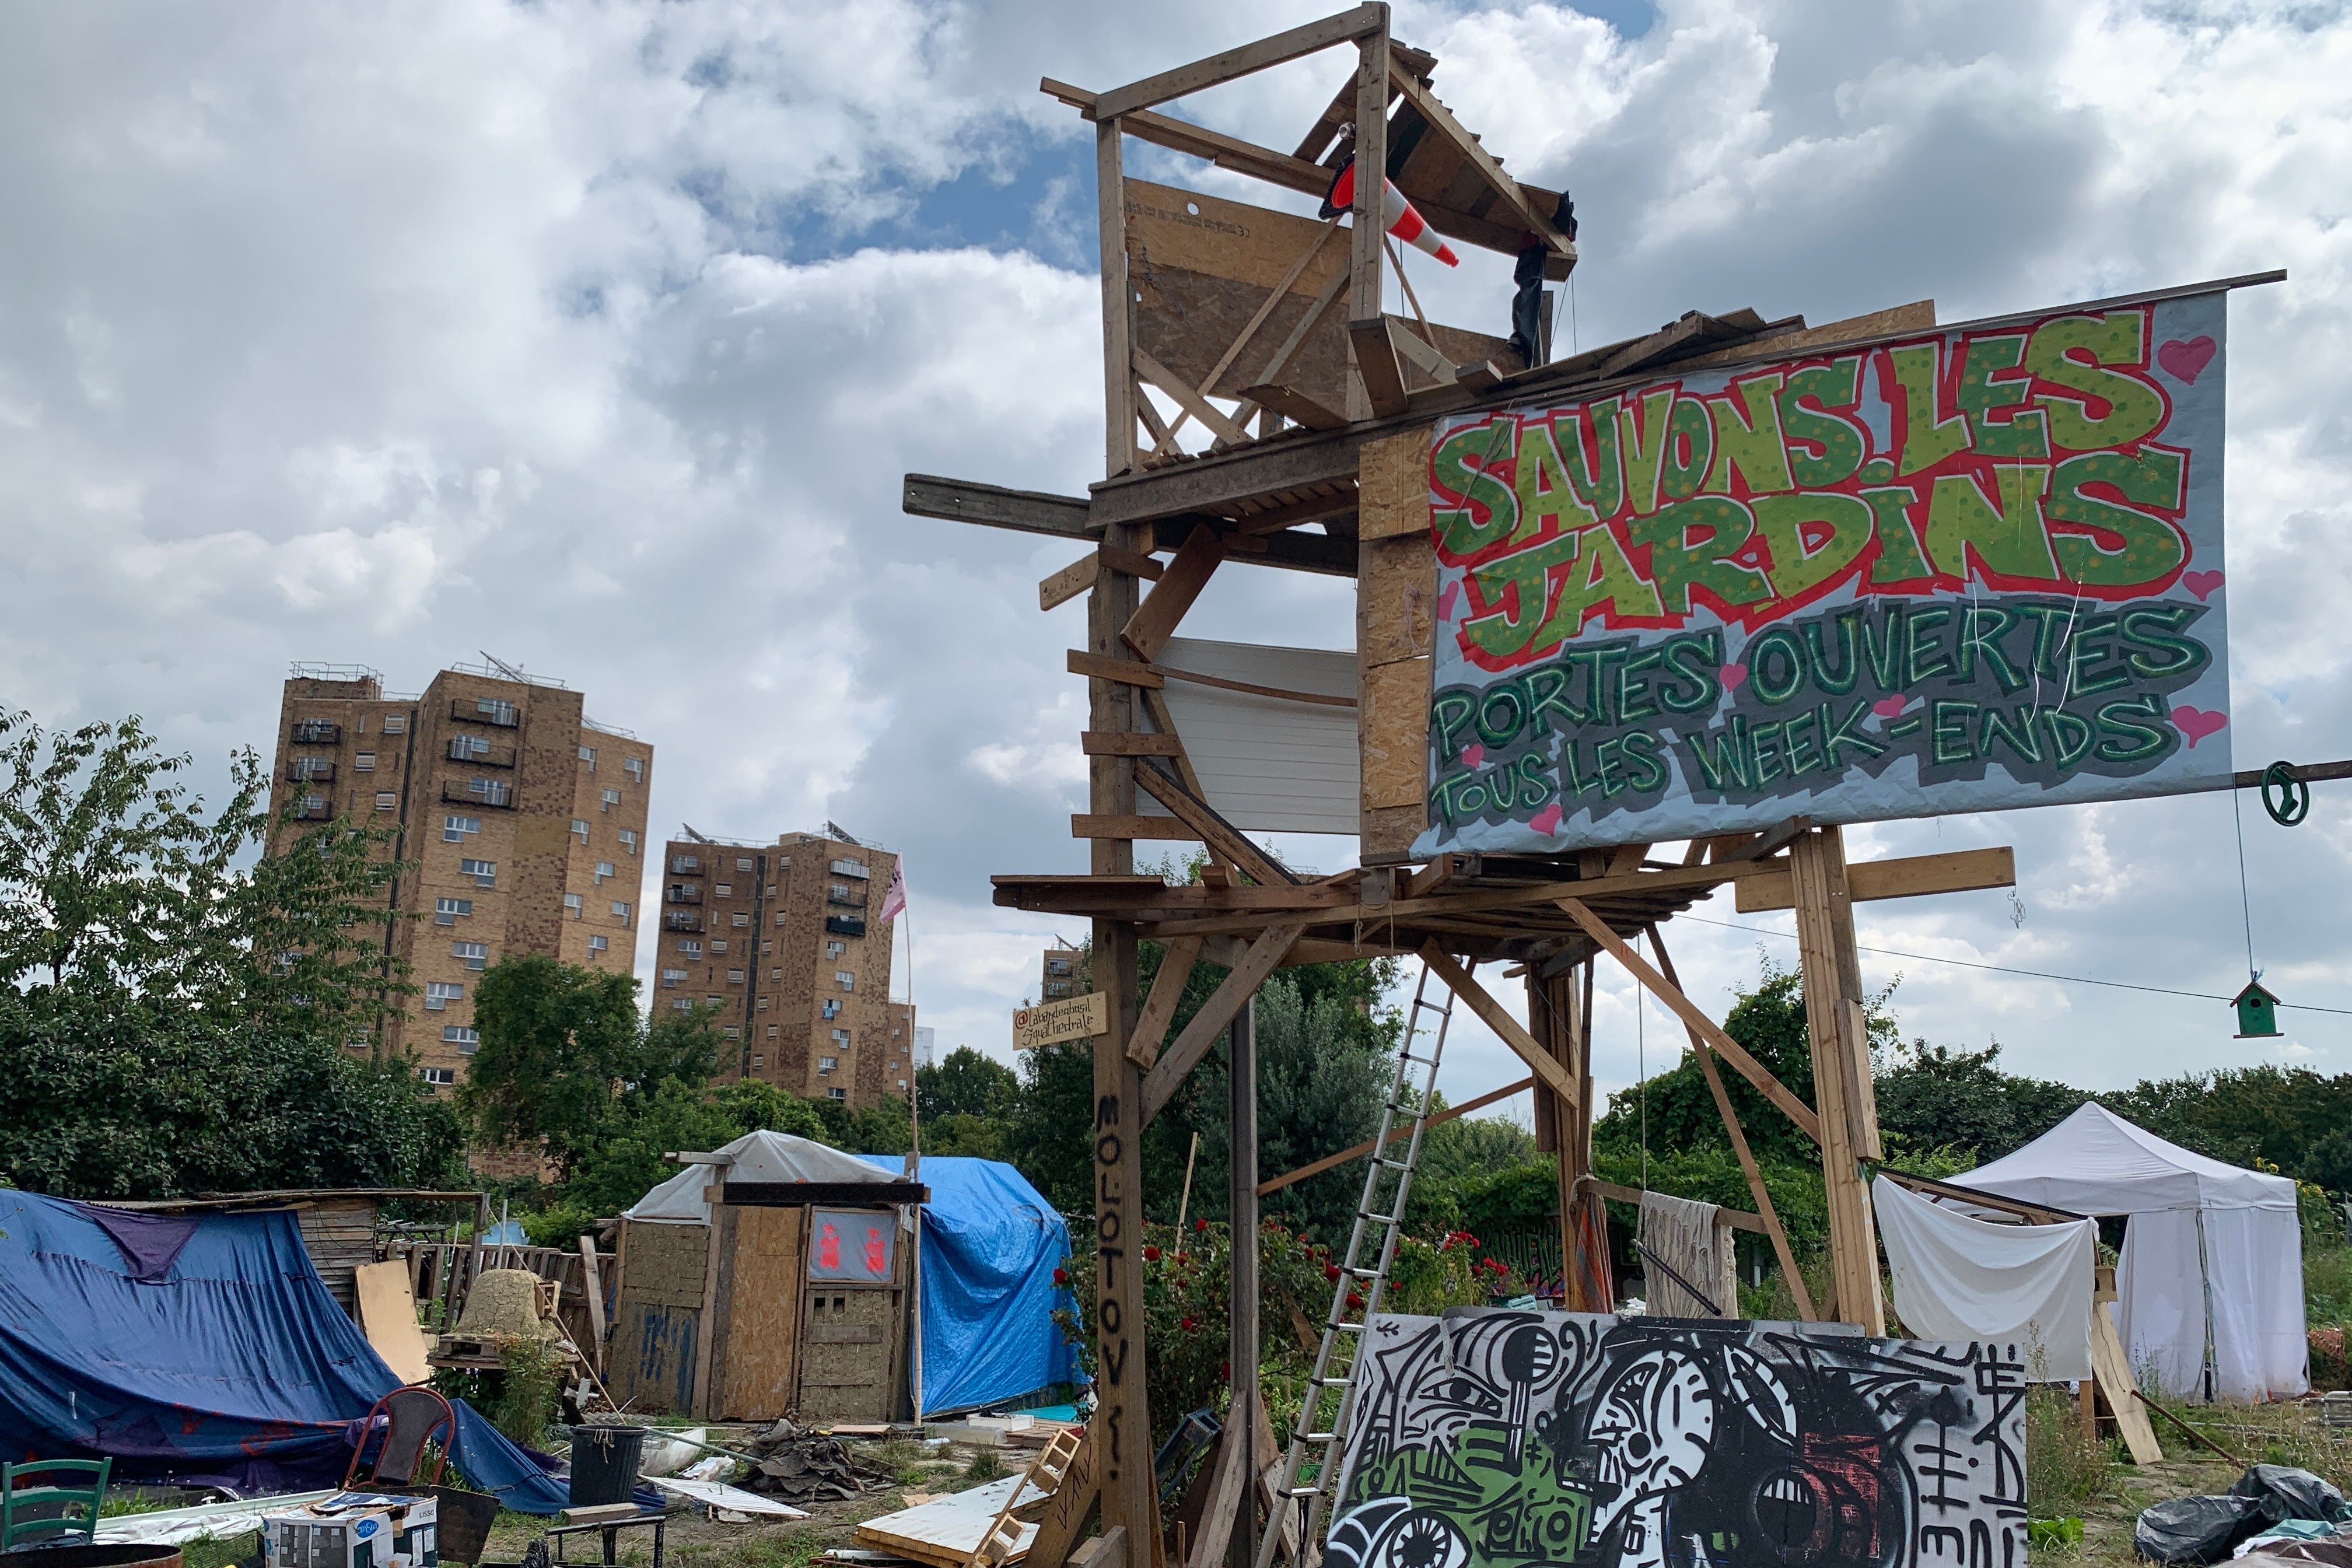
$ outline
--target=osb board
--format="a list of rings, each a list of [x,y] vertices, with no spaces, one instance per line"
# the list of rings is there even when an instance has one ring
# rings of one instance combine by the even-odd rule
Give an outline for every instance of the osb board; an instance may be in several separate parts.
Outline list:
[[[713,1368],[721,1380],[719,1414],[729,1419],[771,1421],[790,1410],[794,1380],[805,1208],[797,1207],[732,1206],[723,1210],[732,1229],[731,1246],[722,1264],[720,1339],[724,1352]]]
[[[624,1301],[700,1309],[703,1300],[710,1228],[703,1225],[666,1224],[625,1219],[625,1267],[620,1289]]]
[[[698,1309],[649,1304],[625,1297],[616,1319],[606,1382],[613,1399],[634,1412],[652,1415],[689,1413],[692,1403],[701,1315]]]
[[[1430,527],[1429,471],[1433,427],[1423,426],[1367,444],[1359,450],[1359,538],[1366,540],[1418,534],[1426,537]]]
[[[1427,826],[1427,808],[1423,802],[1412,805],[1370,809],[1362,812],[1359,853],[1360,864],[1366,866],[1395,865],[1411,860],[1412,846]]]
[[[354,1279],[360,1321],[370,1344],[404,1384],[424,1384],[432,1373],[427,1360],[431,1348],[418,1323],[406,1263],[398,1259],[363,1265],[356,1269]]]
[[[1411,534],[1360,542],[1359,552],[1358,608],[1358,642],[1360,663],[1364,668],[1431,654],[1435,575],[1433,544],[1426,529]]]
[[[1144,258],[1155,268],[1171,267],[1256,286],[1263,292],[1279,284],[1308,247],[1322,241],[1315,256],[1291,287],[1291,291],[1311,300],[1350,259],[1347,235],[1322,222],[1228,199],[1129,178],[1125,183],[1128,247],[1139,272]]]
[[[1933,330],[1937,323],[1933,300],[1915,302],[1775,336],[1756,339],[1675,363],[1680,367],[1695,367],[1749,359],[1764,353],[1778,355],[1822,345],[1903,332]]]
[[[1430,660],[1424,657],[1371,666],[1364,671],[1360,700],[1362,746],[1362,807],[1364,815],[1391,807],[1421,806],[1425,800],[1428,776],[1427,735]]]

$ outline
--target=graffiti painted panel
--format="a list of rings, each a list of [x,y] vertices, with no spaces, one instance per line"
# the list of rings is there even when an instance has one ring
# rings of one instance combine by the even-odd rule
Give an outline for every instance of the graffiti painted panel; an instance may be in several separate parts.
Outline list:
[[[2221,499],[2225,293],[2211,292],[2119,308],[2081,309],[1954,328],[1770,363],[1675,374],[1591,401],[1461,415],[1436,427],[1431,463],[1432,530],[1439,560],[1428,830],[1415,848],[1547,850],[1762,828],[1798,813],[1841,822],[2174,793],[2231,772]]]
[[[1498,1310],[1376,1320],[1326,1555],[1327,1568],[2021,1568],[2025,1561],[2024,1365],[2012,1346],[1867,1339],[1843,1326],[1650,1319]]]

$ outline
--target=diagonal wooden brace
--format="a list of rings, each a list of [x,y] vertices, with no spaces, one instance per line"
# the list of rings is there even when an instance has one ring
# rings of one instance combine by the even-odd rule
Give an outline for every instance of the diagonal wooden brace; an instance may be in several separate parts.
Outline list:
[[[1200,937],[1179,937],[1168,943],[1150,991],[1139,1015],[1136,1029],[1126,1048],[1126,1056],[1136,1067],[1148,1070],[1153,1066],[1203,942]]]
[[[1572,1106],[1580,1100],[1580,1085],[1562,1065],[1433,938],[1420,954],[1433,972],[1519,1056],[1538,1077]]]
[[[1236,965],[1144,1078],[1141,1121],[1148,1125],[1206,1054],[1243,1006],[1277,966],[1306,929],[1304,921],[1269,927],[1252,942]]]
[[[1211,851],[1230,860],[1255,881],[1264,886],[1297,885],[1297,878],[1257,847],[1200,798],[1155,766],[1146,762],[1136,767],[1136,784],[1169,809],[1175,817],[1201,839]]]
[[[1782,1110],[1818,1144],[1822,1140],[1821,1121],[1817,1115],[1669,981],[1640,956],[1581,901],[1571,898],[1558,900],[1559,906],[1689,1026],[1702,1037],[1773,1104]]]

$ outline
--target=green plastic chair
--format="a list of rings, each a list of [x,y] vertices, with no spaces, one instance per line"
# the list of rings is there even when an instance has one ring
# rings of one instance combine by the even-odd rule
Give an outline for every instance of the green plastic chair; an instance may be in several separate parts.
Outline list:
[[[79,1534],[92,1542],[110,1471],[111,1458],[95,1460],[66,1458],[0,1466],[0,1552],[40,1539]],[[82,1478],[87,1485],[58,1484],[70,1477]],[[37,1484],[23,1485],[25,1478],[43,1478]],[[54,1538],[41,1543],[58,1544]]]

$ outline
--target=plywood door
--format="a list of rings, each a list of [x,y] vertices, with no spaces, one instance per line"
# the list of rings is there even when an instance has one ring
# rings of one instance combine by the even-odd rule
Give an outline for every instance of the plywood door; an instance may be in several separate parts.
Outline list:
[[[895,1414],[895,1352],[899,1337],[901,1294],[897,1289],[819,1285],[809,1288],[802,1339],[799,1418],[803,1421],[885,1422]]]
[[[730,1419],[769,1421],[785,1415],[791,1407],[797,1350],[806,1208],[745,1206],[728,1210],[732,1221],[731,1250],[721,1279],[721,1321],[725,1349],[719,1412]]]
[[[646,1414],[686,1413],[691,1409],[704,1280],[711,1233],[708,1226],[625,1221],[625,1267],[619,1288],[608,1384],[614,1399]]]

